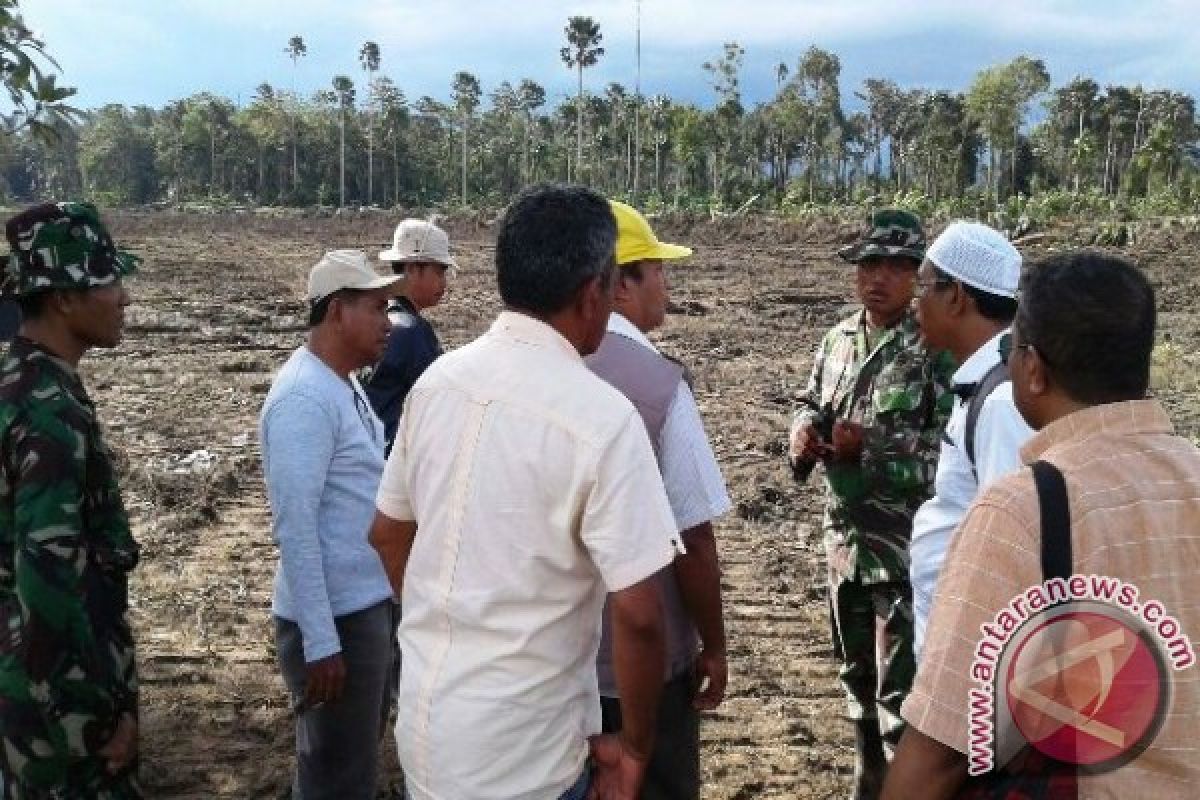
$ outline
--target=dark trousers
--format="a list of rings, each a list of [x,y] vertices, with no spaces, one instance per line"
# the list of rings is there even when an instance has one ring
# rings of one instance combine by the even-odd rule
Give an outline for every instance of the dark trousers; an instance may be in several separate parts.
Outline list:
[[[903,730],[904,724],[900,714],[901,706],[911,689],[916,671],[913,650],[913,629],[911,587],[907,582],[865,584],[857,580],[843,579],[830,586],[830,600],[834,654],[840,665],[839,677],[846,693],[848,717],[853,720],[877,719],[882,736],[894,746]]]
[[[335,623],[347,672],[341,700],[298,712],[296,716],[296,769],[293,782],[293,800],[371,800],[375,798],[381,740],[386,717],[394,697],[393,644],[395,637],[395,615],[392,602],[388,600],[363,610],[336,618]],[[294,703],[304,696],[306,670],[301,632],[296,623],[275,617],[278,656],[284,679]]]
[[[646,773],[640,797],[644,800],[696,800],[699,795],[699,713],[693,708],[694,678],[690,670],[664,684],[659,702],[654,749]],[[604,733],[616,733],[623,727],[620,707],[618,699],[601,697],[602,724]]]

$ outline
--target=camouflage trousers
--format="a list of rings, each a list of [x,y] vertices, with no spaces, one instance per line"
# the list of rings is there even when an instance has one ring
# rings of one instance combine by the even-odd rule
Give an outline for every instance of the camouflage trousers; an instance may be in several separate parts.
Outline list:
[[[32,786],[21,782],[18,777],[9,771],[6,764],[0,764],[0,797],[4,800],[141,800],[144,796],[136,779],[137,762],[116,776],[108,775],[102,760],[97,758],[78,764],[74,769],[60,775],[62,782],[52,789]],[[0,745],[6,748],[10,745],[5,739]]]
[[[0,643],[0,800],[140,800],[143,796],[137,780],[137,760],[114,776],[108,772],[105,759],[97,753],[111,735],[111,731],[96,724],[97,710],[103,707],[103,701],[93,687],[71,675],[55,685],[59,695],[75,701],[71,708],[55,707],[56,718],[48,717],[46,705],[35,698],[45,691],[44,685],[30,680],[21,650],[8,643]],[[124,664],[125,678],[129,687],[136,687],[133,641],[129,627],[122,622],[113,628],[103,645],[110,653],[118,653]],[[79,754],[80,742],[86,747],[86,755]]]
[[[853,720],[878,720],[884,739],[895,744],[905,724],[900,716],[901,705],[911,688],[915,673],[911,588],[907,582],[866,584],[856,579],[841,578],[831,581],[829,597],[834,654],[840,666],[839,677],[847,696],[847,716]]]

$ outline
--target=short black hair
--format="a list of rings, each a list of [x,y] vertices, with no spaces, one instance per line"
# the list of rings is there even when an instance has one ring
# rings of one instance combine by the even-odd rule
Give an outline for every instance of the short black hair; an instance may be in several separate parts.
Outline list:
[[[337,290],[323,297],[314,304],[310,303],[308,325],[310,329],[315,328],[324,322],[329,310],[332,301],[339,298],[348,299],[355,295],[362,294],[361,290],[345,288]]]
[[[607,200],[593,190],[580,186],[557,184],[541,184],[523,191],[508,208],[502,221],[495,256],[499,292],[507,307],[540,315],[552,314],[566,308],[582,285],[597,276],[606,287],[612,279],[617,225]]]
[[[1016,326],[1021,343],[1031,345],[1042,357],[1052,377],[1074,401],[1094,405],[1144,398],[1148,387],[1156,321],[1154,290],[1140,270],[1129,261],[1095,250],[1083,250],[1049,257],[1028,270],[1022,280]]]
[[[987,319],[1007,324],[1011,324],[1015,317],[1018,304],[1016,298],[990,293],[977,287],[973,286],[950,274],[930,262],[933,267],[935,278],[939,283],[959,283],[967,295],[972,298],[979,313]]]
[[[396,261],[388,262],[393,273],[397,275],[404,275],[409,266],[422,267],[430,266],[439,267],[445,271],[449,269],[449,265],[440,262],[432,261]]]

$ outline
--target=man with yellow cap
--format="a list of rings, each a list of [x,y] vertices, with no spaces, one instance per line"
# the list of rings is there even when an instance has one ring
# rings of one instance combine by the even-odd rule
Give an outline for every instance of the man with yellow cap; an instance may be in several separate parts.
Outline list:
[[[676,525],[687,551],[656,576],[663,607],[667,645],[666,676],[659,705],[656,740],[641,793],[642,798],[696,798],[699,794],[699,711],[715,709],[723,699],[727,676],[727,667],[718,560],[712,521],[730,509],[731,502],[707,437],[684,367],[659,352],[645,334],[660,327],[665,319],[669,294],[664,262],[691,256],[690,248],[660,242],[642,214],[624,203],[609,201],[618,227],[616,250],[618,277],[606,335],[597,351],[586,359],[591,370],[624,393],[640,414],[653,445]],[[597,664],[605,733],[621,730],[621,718],[614,674],[609,614],[606,610]]]

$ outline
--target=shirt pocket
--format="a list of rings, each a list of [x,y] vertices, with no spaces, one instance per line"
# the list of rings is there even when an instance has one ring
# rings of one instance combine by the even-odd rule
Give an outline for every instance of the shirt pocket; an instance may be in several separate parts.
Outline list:
[[[864,457],[882,477],[885,490],[904,495],[921,488],[926,482],[925,470],[921,460],[923,438],[931,413],[928,381],[924,378],[920,362],[909,362],[898,365],[901,369],[885,369],[880,375],[873,390],[870,405],[873,417],[866,433],[864,445]]]

